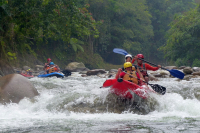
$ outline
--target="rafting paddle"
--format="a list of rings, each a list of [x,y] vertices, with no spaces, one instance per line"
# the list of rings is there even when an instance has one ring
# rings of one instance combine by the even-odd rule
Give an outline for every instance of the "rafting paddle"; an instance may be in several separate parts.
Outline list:
[[[180,71],[173,69],[170,70],[162,67],[160,68],[168,71],[169,71],[171,75],[180,79],[183,79],[184,77],[184,73],[183,73]],[[114,48],[113,51],[114,52],[119,54],[126,55],[128,54],[128,52],[122,49],[118,48]],[[137,58],[152,65],[157,66],[157,65],[152,63],[140,58]]]

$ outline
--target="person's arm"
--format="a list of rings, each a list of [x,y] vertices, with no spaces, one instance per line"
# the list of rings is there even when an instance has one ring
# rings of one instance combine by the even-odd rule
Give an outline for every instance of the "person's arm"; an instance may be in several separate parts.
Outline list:
[[[43,69],[44,70],[45,70],[48,64],[49,63],[45,63],[45,65]]]
[[[145,68],[148,70],[156,71],[157,70],[160,68],[162,67],[159,65],[157,66],[159,67],[155,67],[148,65],[150,64],[145,63]]]
[[[140,71],[138,67],[137,68],[137,73],[139,74],[140,78],[140,79],[144,81],[144,78]]]
[[[57,64],[56,66],[55,64],[55,68],[56,67],[59,72],[60,70],[60,69]]]
[[[123,78],[126,73],[125,72],[121,72],[119,75],[119,78]]]
[[[119,68],[117,73],[115,77],[117,80],[119,78],[119,74],[123,71],[121,70],[123,69]]]
[[[135,59],[133,58],[131,63],[133,64],[135,61]]]
[[[135,56],[132,60],[131,64],[132,62],[132,65],[135,61],[136,59],[137,61],[137,56]]]

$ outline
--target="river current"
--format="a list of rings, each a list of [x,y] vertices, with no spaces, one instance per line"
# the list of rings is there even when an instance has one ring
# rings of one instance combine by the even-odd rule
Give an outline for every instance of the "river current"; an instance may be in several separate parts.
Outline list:
[[[25,99],[21,100],[19,104],[14,104],[0,105],[0,132],[11,132],[38,133],[47,132],[52,133],[57,132],[61,133],[64,132],[75,132],[104,133],[106,132],[111,133],[115,132],[122,133],[128,133],[130,132],[145,133],[153,132],[158,133],[187,132],[195,133],[200,132],[200,102],[197,96],[200,92],[200,79],[193,79],[189,81],[184,80],[178,81],[174,78],[160,78],[159,81],[150,81],[151,84],[158,84],[164,86],[167,90],[165,95],[160,95],[152,94],[152,100],[149,105],[154,106],[149,108],[149,112],[145,114],[136,113],[126,106],[124,109],[118,109],[117,104],[113,100],[108,101],[109,92],[109,88],[100,88],[106,79],[95,76],[87,77],[82,77],[77,73],[73,73],[72,76],[63,79],[57,78],[36,78],[29,79],[38,91],[41,94],[34,99],[35,100]]]

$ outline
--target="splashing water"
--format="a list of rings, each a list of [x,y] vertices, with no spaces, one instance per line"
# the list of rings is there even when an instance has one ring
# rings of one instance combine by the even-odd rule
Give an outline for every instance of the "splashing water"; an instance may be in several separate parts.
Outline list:
[[[151,98],[147,101],[142,102],[148,109],[148,113],[144,114],[141,114],[135,111],[127,102],[131,102],[125,100],[125,103],[123,100],[117,101],[115,96],[109,94],[109,88],[100,88],[106,79],[95,76],[87,77],[80,77],[76,72],[72,76],[63,79],[57,78],[34,78],[30,79],[34,86],[39,91],[40,95],[36,97],[34,102],[28,99],[21,100],[19,104],[14,104],[0,105],[0,132],[181,132],[198,132],[200,129],[200,103],[198,99],[200,99],[200,79],[195,79],[188,81],[183,80],[179,82],[171,78],[164,78],[156,82],[150,82],[153,84],[159,84],[166,87],[167,91],[165,95],[161,95],[151,94]]]

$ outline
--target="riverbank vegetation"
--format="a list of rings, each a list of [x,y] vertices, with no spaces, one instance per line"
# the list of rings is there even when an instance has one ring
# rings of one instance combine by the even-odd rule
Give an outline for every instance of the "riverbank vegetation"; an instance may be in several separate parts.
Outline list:
[[[69,63],[75,61],[83,62],[89,68],[101,68],[114,67],[110,64],[118,65],[124,63],[124,56],[116,54],[112,52],[113,48],[122,48],[134,55],[140,53],[144,54],[146,60],[165,65],[167,63],[174,62],[179,65],[188,65],[199,64],[198,51],[198,27],[200,27],[198,22],[199,0],[153,0],[150,1],[142,0],[60,0],[56,1],[52,0],[1,0],[0,5],[1,16],[0,17],[0,58],[8,61],[13,65],[20,64],[20,60],[28,58],[27,54],[31,55],[42,62],[45,62],[48,57],[52,58],[54,62],[63,68]],[[190,50],[187,49],[191,46]]]

